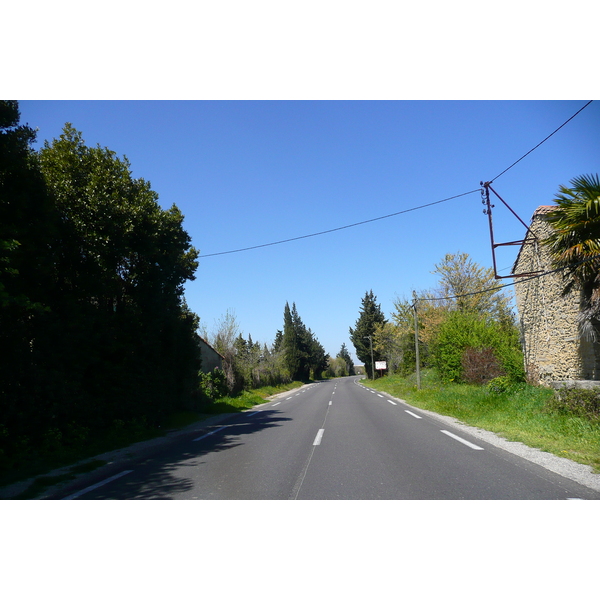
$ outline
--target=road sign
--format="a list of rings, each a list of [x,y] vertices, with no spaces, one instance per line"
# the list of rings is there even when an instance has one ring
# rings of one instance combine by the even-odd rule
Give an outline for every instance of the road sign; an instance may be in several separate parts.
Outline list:
[[[385,361],[376,361],[375,364],[375,368],[378,370],[383,370],[387,369],[387,362]]]

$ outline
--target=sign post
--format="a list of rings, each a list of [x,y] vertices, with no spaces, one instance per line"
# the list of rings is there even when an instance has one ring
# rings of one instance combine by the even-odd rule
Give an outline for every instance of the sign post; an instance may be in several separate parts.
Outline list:
[[[387,362],[385,361],[376,361],[375,363],[375,367],[379,372],[380,370],[380,377],[381,375],[381,371],[383,371],[387,369]]]

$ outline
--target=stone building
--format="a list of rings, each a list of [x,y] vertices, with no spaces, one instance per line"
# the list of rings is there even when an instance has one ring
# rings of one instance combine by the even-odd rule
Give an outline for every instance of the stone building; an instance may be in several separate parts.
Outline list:
[[[530,381],[556,387],[558,382],[573,382],[577,380],[600,380],[600,344],[582,339],[578,331],[577,318],[581,304],[581,294],[577,289],[563,296],[564,281],[562,272],[538,277],[529,276],[515,277],[515,294],[526,370]],[[553,267],[547,248],[540,242],[553,230],[545,217],[557,206],[539,206],[534,213],[530,228],[513,267],[513,275],[551,271]]]
[[[214,349],[207,341],[202,338],[201,337],[199,343],[201,354],[201,370],[205,373],[209,373],[213,371],[215,367],[222,369],[223,367],[223,356]]]

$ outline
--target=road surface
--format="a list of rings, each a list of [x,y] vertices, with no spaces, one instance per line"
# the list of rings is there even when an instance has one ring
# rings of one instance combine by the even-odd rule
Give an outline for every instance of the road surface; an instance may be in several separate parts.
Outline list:
[[[281,500],[338,499],[456,499],[600,499],[600,493],[484,441],[386,395],[363,387],[356,376],[310,384],[245,413],[232,415],[219,424],[205,427],[175,441],[155,454],[125,465],[115,465],[114,473],[83,488],[69,490],[64,499],[258,499]]]

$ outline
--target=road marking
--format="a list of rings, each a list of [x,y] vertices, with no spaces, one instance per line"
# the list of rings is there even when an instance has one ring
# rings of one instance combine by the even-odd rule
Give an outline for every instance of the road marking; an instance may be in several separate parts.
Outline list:
[[[415,418],[420,419],[422,418],[422,417],[408,410],[406,410],[404,411]]]
[[[380,397],[383,398],[384,396],[380,394],[376,394]]]
[[[482,450],[484,449],[450,432],[445,430],[441,430],[441,432],[474,449],[477,450]]]
[[[77,492],[64,498],[64,500],[69,500],[74,499],[86,493],[94,490],[134,471],[130,470],[127,470],[108,478],[102,481]]]
[[[396,405],[396,403],[388,399],[387,401],[393,405]]]
[[[325,429],[320,429],[317,434],[313,443],[314,446],[319,445],[320,445],[324,430]]]
[[[288,397],[287,396],[286,400],[292,399],[294,397],[292,396]]]
[[[215,430],[211,431],[208,433],[193,440],[194,441],[199,441],[207,437],[216,433],[221,430],[226,428],[229,425],[225,425]]]
[[[332,401],[329,401],[329,405],[331,406],[332,405]]]
[[[280,402],[278,402],[272,405],[273,407],[278,405],[282,403]]]

